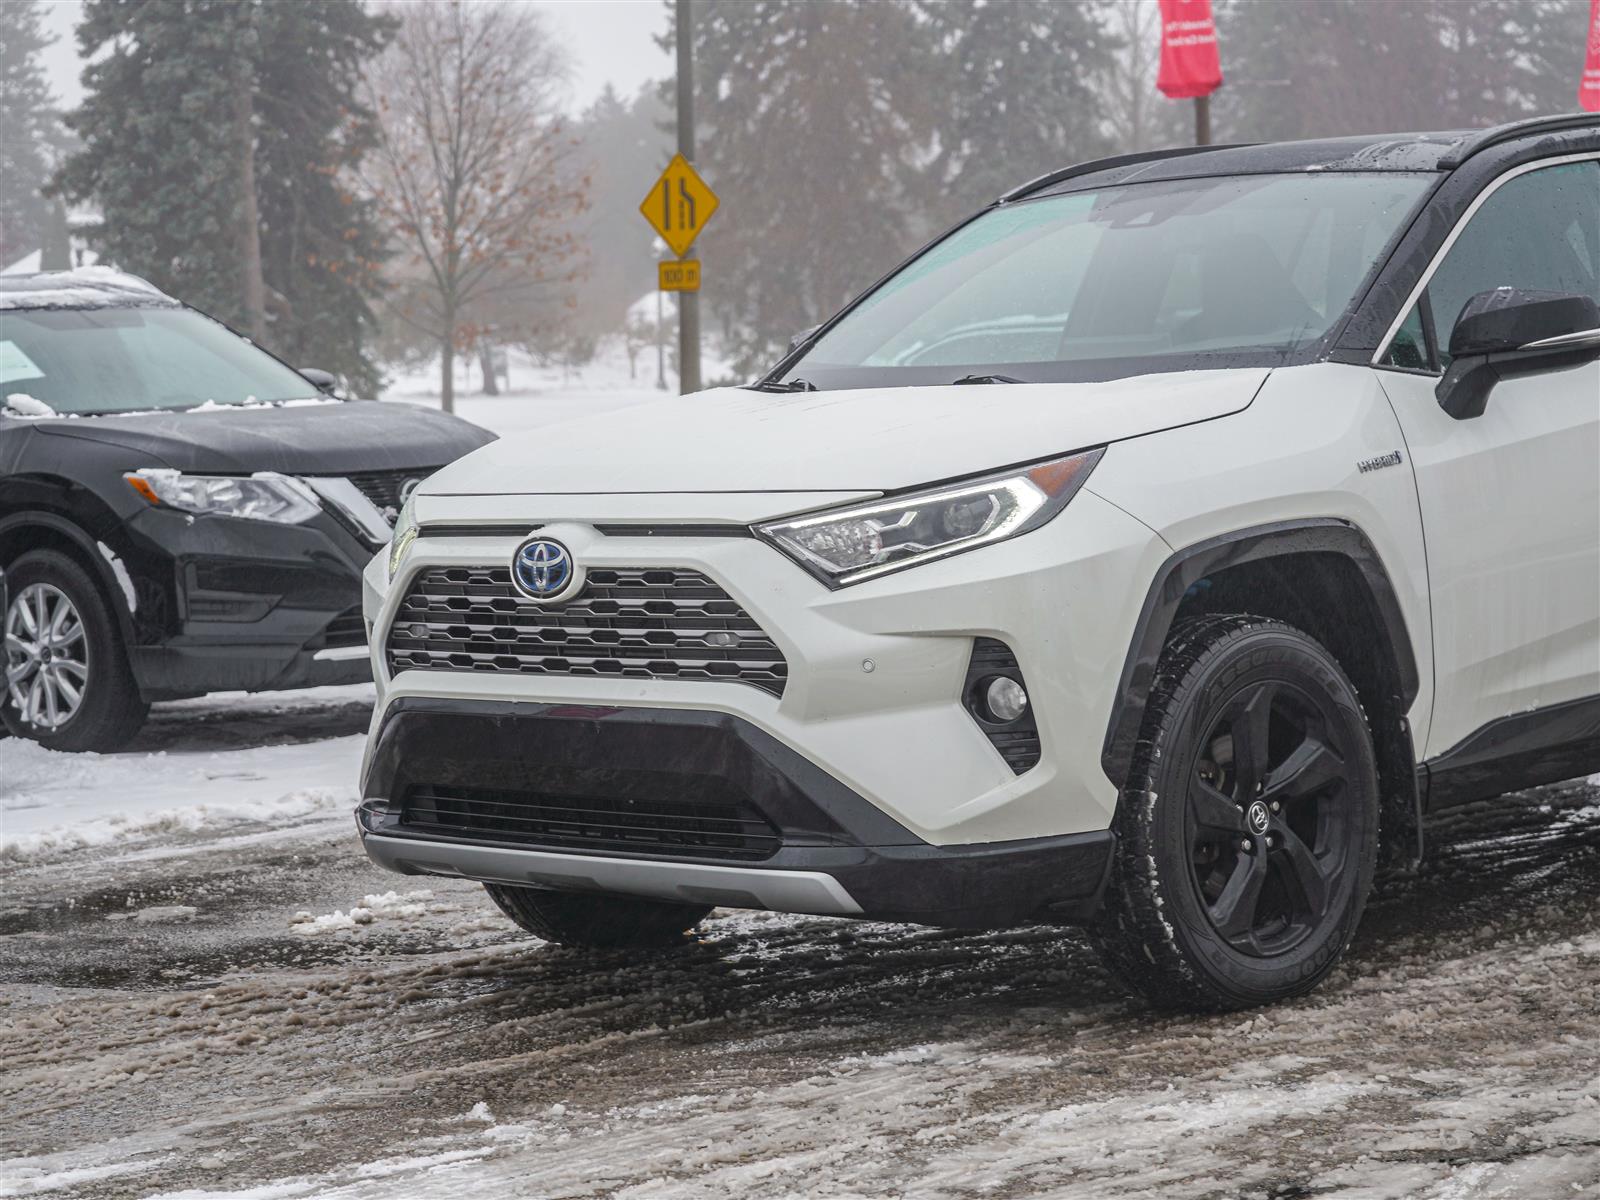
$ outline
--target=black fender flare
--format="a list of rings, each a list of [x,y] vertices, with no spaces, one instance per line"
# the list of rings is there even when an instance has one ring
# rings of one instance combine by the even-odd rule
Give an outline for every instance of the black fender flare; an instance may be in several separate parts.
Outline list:
[[[1177,611],[1188,590],[1201,579],[1220,570],[1255,561],[1304,553],[1334,553],[1352,560],[1364,579],[1389,640],[1401,697],[1407,710],[1416,697],[1420,684],[1412,642],[1393,584],[1380,556],[1361,528],[1342,518],[1315,518],[1281,522],[1236,530],[1177,550],[1158,570],[1143,603],[1117,688],[1101,755],[1102,768],[1112,783],[1121,788],[1128,777],[1155,669]]]
[[[126,645],[132,645],[135,633],[132,614],[122,585],[94,538],[69,518],[43,509],[27,509],[0,516],[0,541],[17,529],[28,527],[43,528],[60,535],[78,547],[109,600],[111,608],[116,615],[120,631]]]

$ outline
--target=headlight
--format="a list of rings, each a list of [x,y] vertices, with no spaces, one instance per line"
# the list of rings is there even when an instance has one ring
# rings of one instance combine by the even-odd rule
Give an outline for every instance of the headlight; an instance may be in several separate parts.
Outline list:
[[[831,587],[843,586],[1004,540],[1041,526],[1059,512],[1082,485],[1105,450],[1096,449],[999,474],[803,518],[757,526],[755,531],[775,544]]]
[[[145,469],[124,475],[127,482],[152,505],[164,506],[195,514],[220,515],[288,524],[303,523],[321,510],[313,492],[298,480],[275,473],[260,473],[247,477],[187,475],[168,469]]]
[[[402,506],[397,516],[390,544],[387,566],[387,578],[392,581],[408,550],[417,537],[418,529],[413,513],[412,502],[408,499]]]

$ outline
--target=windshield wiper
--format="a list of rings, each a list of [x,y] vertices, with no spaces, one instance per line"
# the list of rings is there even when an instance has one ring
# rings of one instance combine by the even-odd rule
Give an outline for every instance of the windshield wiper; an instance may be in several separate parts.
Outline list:
[[[814,384],[802,378],[793,378],[786,381],[765,381],[750,385],[751,389],[766,392],[790,393],[797,392],[813,392],[819,390]]]
[[[1027,382],[1013,377],[997,374],[971,374],[951,381],[955,385],[1019,384]]]

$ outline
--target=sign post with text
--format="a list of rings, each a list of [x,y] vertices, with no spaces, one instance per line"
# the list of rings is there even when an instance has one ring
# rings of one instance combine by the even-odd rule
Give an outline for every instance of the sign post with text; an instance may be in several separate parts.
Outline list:
[[[1195,103],[1195,145],[1211,145],[1209,97],[1222,83],[1218,42],[1210,0],[1159,0],[1161,19],[1161,44],[1158,89],[1170,99],[1193,99]]]

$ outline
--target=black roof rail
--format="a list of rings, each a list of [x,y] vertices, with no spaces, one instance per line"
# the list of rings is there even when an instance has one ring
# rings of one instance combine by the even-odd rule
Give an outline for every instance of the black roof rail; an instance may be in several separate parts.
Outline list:
[[[1026,196],[1047,187],[1085,174],[1169,158],[1179,157],[1217,150],[1234,149],[1254,143],[1234,143],[1223,145],[1188,146],[1118,155],[1083,162],[1045,174],[1016,187],[1000,196],[997,203],[1006,203]]]
[[[1467,134],[1440,158],[1437,166],[1442,170],[1450,170],[1458,167],[1471,157],[1493,146],[1513,139],[1539,133],[1556,132],[1592,126],[1600,132],[1600,113],[1567,113],[1525,119],[1492,127]]]

